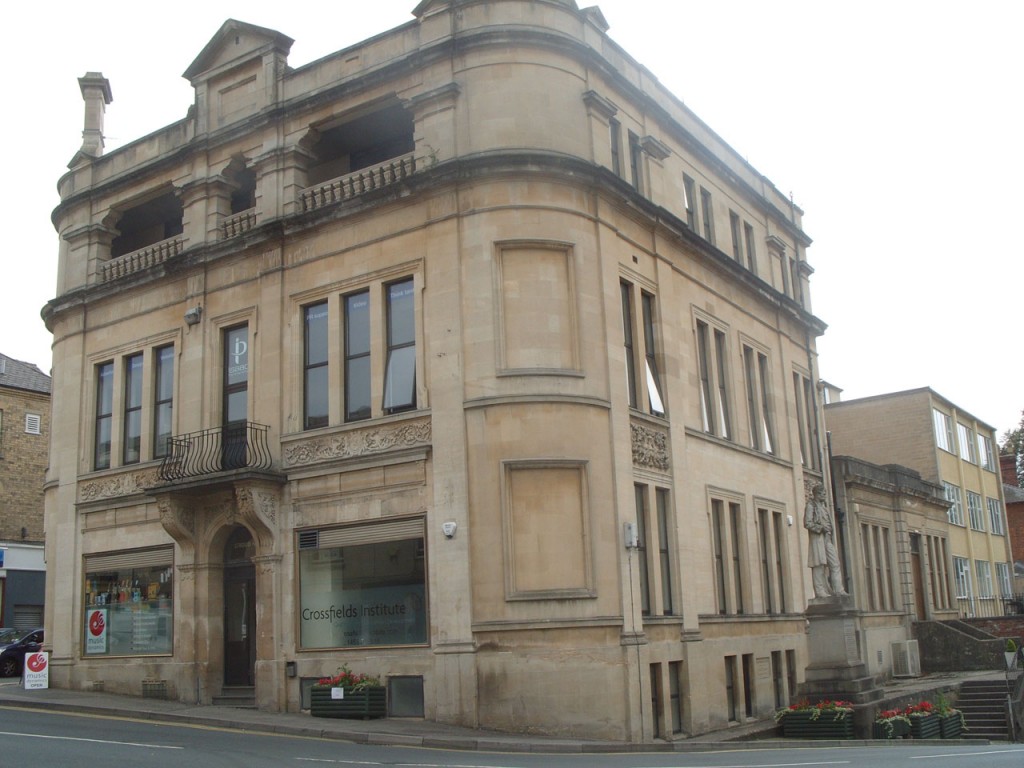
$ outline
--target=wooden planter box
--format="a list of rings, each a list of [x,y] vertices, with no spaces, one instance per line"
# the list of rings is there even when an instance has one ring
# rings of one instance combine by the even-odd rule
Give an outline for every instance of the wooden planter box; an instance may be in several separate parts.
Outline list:
[[[386,716],[386,689],[382,686],[366,688],[356,691],[346,688],[340,689],[343,693],[343,698],[337,698],[332,693],[335,689],[327,687],[315,687],[311,689],[311,716],[318,717],[360,719],[382,718]]]
[[[963,729],[961,716],[960,712],[938,717],[940,732],[940,737],[944,739],[959,738]]]
[[[780,723],[784,738],[835,739],[853,739],[853,720],[852,713],[844,712],[837,720],[835,712],[824,711],[817,719],[811,719],[812,712],[798,711],[790,711],[781,716]]]
[[[876,722],[872,724],[872,739],[889,739],[904,738],[910,735],[911,726],[902,720],[896,720],[891,723],[892,726],[891,731],[885,723]]]
[[[911,723],[910,732],[911,737],[916,739],[941,738],[940,723],[939,717],[935,714],[930,714],[922,716],[910,716]]]

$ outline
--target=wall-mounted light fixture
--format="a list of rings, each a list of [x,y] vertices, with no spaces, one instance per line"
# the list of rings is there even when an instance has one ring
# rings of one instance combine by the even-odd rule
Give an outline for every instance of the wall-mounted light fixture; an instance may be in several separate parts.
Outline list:
[[[202,307],[198,305],[186,311],[184,315],[184,320],[188,326],[194,326],[200,322],[202,311]]]
[[[286,676],[289,678],[295,678],[297,675],[297,665],[295,661],[286,661]]]

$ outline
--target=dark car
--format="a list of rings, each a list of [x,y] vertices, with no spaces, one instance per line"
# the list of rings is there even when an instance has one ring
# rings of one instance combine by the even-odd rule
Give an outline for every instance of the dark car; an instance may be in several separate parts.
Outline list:
[[[0,677],[11,677],[20,675],[24,662],[25,656],[30,653],[35,653],[41,649],[44,635],[43,629],[39,628],[28,632],[21,633],[19,637],[0,646]]]
[[[15,628],[0,628],[0,646],[8,644],[17,640],[24,634],[24,630],[20,630]]]

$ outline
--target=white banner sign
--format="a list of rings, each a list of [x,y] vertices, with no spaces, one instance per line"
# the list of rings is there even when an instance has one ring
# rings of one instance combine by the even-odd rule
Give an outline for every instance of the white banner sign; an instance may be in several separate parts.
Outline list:
[[[24,679],[24,689],[44,689],[48,688],[48,652],[39,651],[34,653],[26,654],[24,664],[23,681]]]

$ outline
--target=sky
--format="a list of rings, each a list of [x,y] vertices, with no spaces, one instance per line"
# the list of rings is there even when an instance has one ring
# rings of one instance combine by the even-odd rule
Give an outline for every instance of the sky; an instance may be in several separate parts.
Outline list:
[[[1024,356],[1019,343],[1024,256],[1016,231],[1024,187],[1024,106],[1022,102],[1024,3],[978,0],[967,5],[946,0],[865,0],[855,3],[784,0],[578,0],[581,7],[597,4],[610,26],[609,35],[805,212],[813,310],[829,327],[818,341],[821,377],[842,389],[845,400],[928,386],[995,429],[997,438],[1020,423],[1024,404]],[[59,3],[17,3],[5,10],[8,45],[13,44],[0,138],[7,151],[0,202],[8,217],[3,275],[10,282],[0,302],[0,352],[50,372],[50,338],[39,311],[55,294],[58,241],[49,216],[59,201],[55,185],[81,144],[84,106],[76,79],[97,70],[110,80],[113,98],[104,118],[107,152],[182,118],[194,99],[183,73],[228,17],[271,28],[294,39],[288,63],[296,68],[410,20],[418,0],[297,4],[266,0],[178,0],[157,14],[137,2]]]

